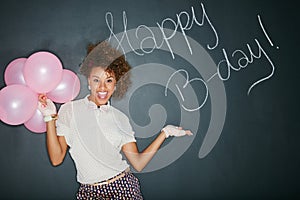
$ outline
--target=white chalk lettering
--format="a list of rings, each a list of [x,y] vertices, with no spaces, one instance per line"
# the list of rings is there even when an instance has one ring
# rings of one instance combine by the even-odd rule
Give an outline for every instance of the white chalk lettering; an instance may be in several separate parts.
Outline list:
[[[212,31],[215,38],[215,43],[212,45],[207,44],[207,49],[212,50],[219,46],[219,36],[208,15],[203,4],[201,2],[201,7],[202,15],[201,20],[197,19],[195,10],[193,6],[191,8],[191,14],[186,11],[182,11],[176,15],[176,20],[169,18],[163,19],[160,23],[156,23],[160,31],[159,35],[154,33],[147,25],[139,25],[135,30],[135,34],[136,40],[132,41],[129,38],[127,32],[127,18],[125,10],[123,13],[123,31],[121,37],[117,38],[114,32],[114,25],[112,13],[108,12],[105,17],[107,26],[110,32],[109,40],[114,40],[118,43],[117,48],[125,53],[123,45],[127,44],[135,54],[141,56],[152,53],[156,49],[160,49],[165,43],[173,59],[175,58],[172,45],[172,38],[179,32],[181,33],[191,55],[192,55],[193,51],[187,37],[186,32],[192,29],[196,25],[201,27],[207,24]],[[254,53],[252,47],[247,42],[246,46],[249,52],[246,52],[240,49],[235,49],[230,56],[228,54],[226,48],[222,48],[222,53],[225,58],[218,62],[216,73],[211,76],[207,81],[208,83],[213,77],[218,77],[223,81],[229,80],[231,76],[231,71],[237,72],[253,63],[255,59],[261,59],[262,57],[266,58],[271,67],[269,74],[251,84],[247,93],[249,95],[252,89],[256,86],[272,77],[275,70],[275,66],[258,39],[254,39],[258,49],[258,53]],[[258,14],[258,20],[260,27],[271,46],[274,46],[262,23],[261,17]],[[139,44],[139,51],[134,48],[131,44]],[[148,44],[146,49],[144,44],[147,42],[152,44],[150,49]],[[232,58],[238,58],[237,62],[233,63]],[[173,27],[172,29],[167,29],[167,24]],[[171,30],[167,34],[166,30]]]
[[[199,106],[195,108],[187,108],[184,104],[185,99],[188,99],[186,98],[185,98],[181,90],[178,85],[178,84],[175,83],[175,85],[182,99],[182,103],[181,105],[183,109],[189,112],[191,112],[199,110],[203,107],[206,102],[208,98],[208,88],[204,80],[202,79],[197,77],[192,79],[189,79],[189,74],[186,70],[182,69],[178,69],[180,70],[175,71],[169,78],[166,85],[165,90],[165,96],[167,96],[168,89],[171,81],[175,75],[181,72],[182,72],[185,74],[186,80],[185,84],[182,87],[182,89],[184,89],[190,84],[195,81],[199,81],[200,83],[204,85],[205,89],[204,99],[200,106]]]
[[[111,12],[107,12],[105,18],[107,26],[110,32],[109,41],[113,39],[118,43],[117,48],[124,52],[125,52],[122,45],[126,42],[134,53],[140,56],[151,53],[156,49],[160,49],[163,44],[166,44],[173,59],[175,58],[172,48],[171,40],[177,32],[181,32],[190,53],[192,54],[192,49],[186,35],[186,31],[191,30],[194,25],[201,27],[208,24],[214,35],[215,39],[215,43],[212,45],[207,45],[207,49],[211,50],[215,49],[219,43],[219,38],[215,28],[214,27],[206,12],[203,4],[201,2],[202,16],[201,20],[197,20],[196,14],[193,7],[191,7],[191,18],[189,12],[183,11],[176,15],[176,20],[170,18],[166,18],[161,21],[161,23],[156,23],[161,32],[161,42],[158,46],[157,38],[158,36],[153,33],[150,28],[145,25],[139,25],[136,29],[136,40],[139,44],[141,52],[136,51],[133,47],[127,33],[127,18],[126,13],[127,12],[123,11],[123,33],[121,38],[117,38],[114,32],[113,20],[113,16]],[[149,40],[153,42],[153,47],[149,50],[143,48],[143,43]],[[165,30],[169,30],[171,29],[166,29],[166,25],[168,22],[173,28],[171,33],[166,33]],[[186,17],[186,23],[182,22],[184,21],[183,17]],[[145,29],[148,34],[144,35]],[[142,30],[144,34],[140,34]]]

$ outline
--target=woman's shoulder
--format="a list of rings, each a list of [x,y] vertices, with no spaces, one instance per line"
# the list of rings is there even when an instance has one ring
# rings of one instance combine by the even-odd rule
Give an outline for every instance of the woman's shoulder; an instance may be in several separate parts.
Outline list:
[[[73,100],[65,103],[61,105],[59,110],[62,111],[68,111],[73,109],[75,105],[76,106],[83,105],[84,103],[84,99],[76,99],[78,100]]]
[[[128,120],[128,117],[124,112],[117,108],[113,106],[111,106],[112,114],[113,112],[114,117],[124,120]]]

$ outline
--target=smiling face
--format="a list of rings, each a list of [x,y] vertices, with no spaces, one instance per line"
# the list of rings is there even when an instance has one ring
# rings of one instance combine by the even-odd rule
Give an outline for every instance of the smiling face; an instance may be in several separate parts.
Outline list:
[[[116,83],[116,79],[114,73],[105,71],[105,69],[101,67],[93,67],[88,78],[88,83],[91,89],[91,92],[89,97],[88,98],[89,100],[94,102],[97,106],[105,105],[108,101],[109,99],[112,95],[115,89]]]

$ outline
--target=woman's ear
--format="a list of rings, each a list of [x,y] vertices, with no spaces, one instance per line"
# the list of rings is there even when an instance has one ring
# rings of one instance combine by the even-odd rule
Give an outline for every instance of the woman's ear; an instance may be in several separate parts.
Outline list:
[[[88,88],[90,91],[91,89],[90,84],[91,86],[91,81],[89,77],[87,78]]]

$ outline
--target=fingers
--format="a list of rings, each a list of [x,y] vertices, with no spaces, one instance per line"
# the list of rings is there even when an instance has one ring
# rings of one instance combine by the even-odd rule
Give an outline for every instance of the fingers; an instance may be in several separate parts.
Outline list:
[[[50,100],[52,99],[47,99],[47,98],[45,99],[41,97],[38,97],[42,100],[38,101],[38,107],[39,111],[44,115],[42,116],[48,116],[56,114],[57,112],[55,104]]]
[[[185,135],[189,135],[190,136],[194,134],[189,130],[184,130],[185,131]],[[175,127],[179,130],[183,130],[184,129],[181,127]]]
[[[42,105],[46,106],[47,104],[47,100],[46,102],[47,98],[45,94],[39,94],[38,99],[40,103],[41,101]]]
[[[189,130],[184,130],[183,127],[176,126],[172,125],[168,125],[161,130],[166,134],[166,138],[169,138],[167,137],[172,136],[179,137],[187,135],[190,136],[194,134]]]
[[[194,134],[189,130],[187,130],[185,131],[186,135],[192,136]]]
[[[45,108],[47,104],[43,103],[39,101],[38,102],[38,107],[43,109],[44,108]]]

